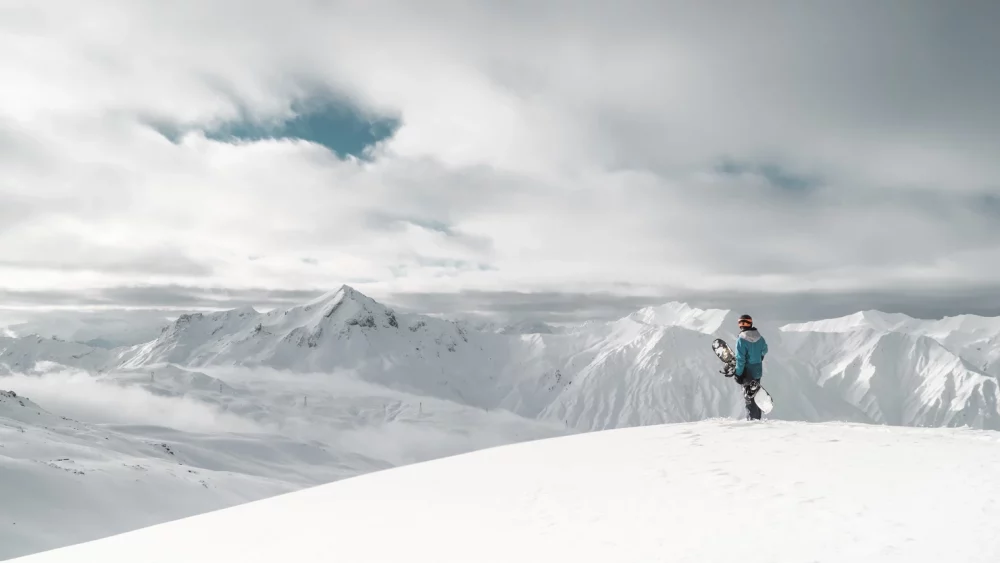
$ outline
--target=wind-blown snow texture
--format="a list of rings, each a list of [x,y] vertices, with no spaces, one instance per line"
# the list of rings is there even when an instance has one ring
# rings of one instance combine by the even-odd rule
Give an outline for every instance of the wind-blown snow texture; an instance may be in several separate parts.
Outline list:
[[[483,326],[397,312],[346,286],[303,305],[260,313],[249,307],[225,312],[181,316],[148,343],[111,349],[35,336],[0,338],[0,386],[18,393],[0,408],[0,470],[15,477],[0,480],[0,558],[30,553],[366,473],[497,445],[588,431],[745,415],[740,388],[717,373],[721,366],[709,347],[713,337],[734,341],[737,315],[725,310],[700,310],[678,302],[644,309],[616,321],[555,328],[545,325]],[[776,401],[770,419],[816,422],[837,421],[895,425],[1000,429],[997,383],[1000,372],[1000,319],[965,316],[932,321],[868,311],[847,317],[779,327],[759,326],[770,344],[763,383]]]
[[[616,430],[501,447],[376,473],[26,558],[23,563],[236,561],[246,563],[350,561],[354,563],[420,560],[443,562],[618,562],[779,563],[869,561],[884,563],[994,562],[1000,560],[1000,542],[994,526],[1000,515],[1000,485],[993,475],[1000,461],[1000,432],[947,429],[921,429],[828,423],[769,422],[761,423],[705,421],[696,423]]]

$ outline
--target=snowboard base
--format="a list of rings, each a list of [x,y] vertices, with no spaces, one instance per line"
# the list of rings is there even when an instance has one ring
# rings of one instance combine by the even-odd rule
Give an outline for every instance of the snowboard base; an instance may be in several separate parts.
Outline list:
[[[756,404],[763,414],[767,414],[771,412],[773,408],[773,401],[770,395],[763,387],[759,387],[753,398],[754,403]]]

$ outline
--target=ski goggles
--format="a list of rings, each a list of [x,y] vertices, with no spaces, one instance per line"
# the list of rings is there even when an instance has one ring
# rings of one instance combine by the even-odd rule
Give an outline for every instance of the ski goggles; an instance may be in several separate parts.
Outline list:
[[[742,327],[743,326],[752,326],[752,321],[750,320],[745,319],[741,319],[738,321],[738,325]]]

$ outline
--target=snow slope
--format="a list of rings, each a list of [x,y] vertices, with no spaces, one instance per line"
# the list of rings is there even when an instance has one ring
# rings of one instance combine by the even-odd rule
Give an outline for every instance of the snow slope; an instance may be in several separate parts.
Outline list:
[[[567,433],[562,426],[527,420],[506,412],[490,412],[442,400],[410,395],[361,381],[347,373],[293,374],[270,370],[218,369],[210,374],[161,365],[153,369],[96,375],[55,371],[0,378],[0,384],[18,389],[17,395],[0,395],[0,559],[51,549],[383,469],[517,441]],[[26,394],[61,415],[54,414],[21,395]]]
[[[350,561],[356,563],[412,560],[445,562],[572,561],[746,563],[877,561],[881,563],[995,562],[1000,559],[1000,538],[993,532],[1000,513],[1000,484],[993,475],[1000,462],[1000,433],[955,429],[919,429],[836,423],[816,424],[781,422],[754,423],[711,420],[697,423],[614,430],[507,446],[389,470],[16,560],[26,563],[57,563],[82,561],[167,563],[205,561],[275,562]]]
[[[931,338],[981,371],[1000,378],[1000,318],[992,318],[973,315],[962,315],[933,320],[916,319],[900,314],[888,314],[875,311],[866,311],[845,317],[786,325],[781,330],[788,332],[821,333],[846,333],[869,330],[884,333],[894,332]]]
[[[33,402],[12,392],[0,392],[0,556],[5,558],[87,540],[299,489],[303,485],[247,470],[237,472],[209,468],[187,461],[195,455],[220,456],[218,440],[203,436],[201,445],[189,442],[178,448],[176,434],[160,429],[161,436],[149,431],[141,435],[92,425],[49,413]]]
[[[939,342],[929,337],[897,332],[882,332],[870,329],[844,333],[812,333],[787,336],[775,360],[786,360],[782,368],[794,367],[802,380],[808,379],[821,389],[828,400],[839,399],[851,405],[864,415],[863,420],[887,424],[914,426],[969,426],[994,429],[1000,428],[1000,413],[998,409],[996,377],[979,370]],[[805,362],[794,358],[809,358]]]

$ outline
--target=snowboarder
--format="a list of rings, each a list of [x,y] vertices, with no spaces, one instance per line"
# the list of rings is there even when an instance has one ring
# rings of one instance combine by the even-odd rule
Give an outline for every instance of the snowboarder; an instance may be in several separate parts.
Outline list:
[[[748,419],[759,420],[761,416],[761,411],[754,401],[754,396],[760,387],[760,383],[763,373],[762,365],[764,358],[768,351],[766,340],[753,325],[753,319],[749,314],[740,315],[738,322],[740,333],[737,339],[735,349],[736,363],[734,373],[735,381],[743,386],[746,406],[748,413]]]

